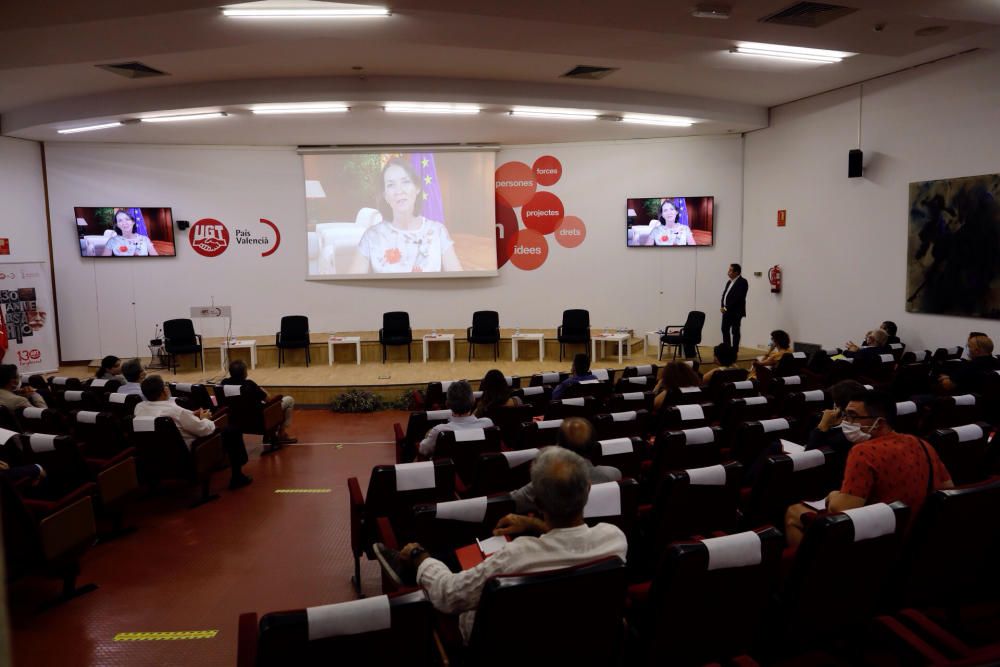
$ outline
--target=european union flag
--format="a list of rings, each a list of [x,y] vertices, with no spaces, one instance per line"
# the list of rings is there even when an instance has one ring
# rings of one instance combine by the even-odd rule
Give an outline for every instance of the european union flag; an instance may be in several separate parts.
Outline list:
[[[422,204],[422,215],[429,220],[445,223],[440,185],[437,175],[433,153],[415,153],[410,155],[410,160],[420,181]]]

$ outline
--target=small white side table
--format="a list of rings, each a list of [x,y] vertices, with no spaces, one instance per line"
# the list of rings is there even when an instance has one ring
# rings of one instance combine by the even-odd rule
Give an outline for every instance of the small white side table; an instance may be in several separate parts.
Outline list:
[[[648,355],[647,348],[651,336],[657,342],[653,343],[657,346],[657,361],[661,360],[662,349],[660,346],[660,339],[663,334],[658,331],[647,331],[643,338],[643,355],[644,357]]]
[[[426,364],[429,354],[429,344],[437,342],[448,342],[450,350],[450,359],[453,364],[455,360],[455,334],[429,334],[422,337],[423,361]]]
[[[221,366],[223,370],[228,370],[228,359],[229,355],[228,351],[231,349],[250,349],[251,369],[255,369],[257,361],[257,344],[256,340],[233,340],[235,341],[224,342],[219,346],[220,352]]]
[[[361,365],[361,340],[360,336],[349,336],[345,337],[337,336],[330,336],[328,339],[328,365],[332,366],[334,357],[334,346],[338,344],[354,344],[356,352],[356,364]]]
[[[603,333],[591,338],[592,348],[591,360],[597,360],[596,347],[599,341],[601,344],[601,357],[605,356],[605,342],[616,342],[618,346],[618,363],[623,364],[623,348],[632,336],[628,333]],[[628,353],[628,358],[631,358],[631,351],[629,348]]]
[[[516,333],[511,336],[512,348],[512,361],[517,361],[518,355],[518,345],[520,341],[537,341],[539,350],[539,361],[544,361],[544,334],[540,333]]]

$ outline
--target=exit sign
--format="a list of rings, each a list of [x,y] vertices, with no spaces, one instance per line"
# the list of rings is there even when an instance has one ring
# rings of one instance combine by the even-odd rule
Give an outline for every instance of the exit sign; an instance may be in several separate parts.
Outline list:
[[[782,209],[777,211],[777,226],[782,227],[786,226],[786,209]]]

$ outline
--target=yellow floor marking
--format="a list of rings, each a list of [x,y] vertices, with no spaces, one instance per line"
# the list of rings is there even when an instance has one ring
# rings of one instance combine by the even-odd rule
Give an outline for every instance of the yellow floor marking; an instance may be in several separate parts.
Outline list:
[[[201,630],[199,631],[146,632],[127,632],[117,633],[114,638],[114,641],[138,641],[161,640],[176,640],[205,639],[214,638],[217,634],[219,630]]]
[[[275,493],[287,494],[306,493],[304,494],[317,493],[329,493],[333,490],[329,488],[317,488],[313,489],[305,488],[294,488],[292,489],[275,489]]]

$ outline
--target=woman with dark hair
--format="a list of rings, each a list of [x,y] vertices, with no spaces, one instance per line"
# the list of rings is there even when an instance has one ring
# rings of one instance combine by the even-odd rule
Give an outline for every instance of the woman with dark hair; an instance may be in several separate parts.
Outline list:
[[[771,340],[767,354],[760,359],[753,361],[751,369],[748,375],[748,379],[755,379],[758,369],[763,367],[772,368],[776,366],[784,354],[791,352],[791,343],[789,334],[782,330],[775,330],[770,333]]]
[[[669,391],[685,387],[698,387],[701,383],[701,377],[693,368],[683,361],[673,361],[661,368],[658,378],[658,382],[654,389],[654,409],[659,410],[662,406]]]
[[[697,245],[689,226],[679,221],[680,211],[677,203],[672,199],[665,199],[661,204],[658,219],[651,224],[645,245],[652,246]]]
[[[413,167],[405,158],[394,157],[388,161],[382,171],[383,220],[368,229],[359,242],[357,255],[350,269],[350,273],[391,273],[461,271],[462,266],[456,254],[453,241],[444,224],[426,218],[420,213],[423,197],[422,184]]]
[[[157,252],[149,237],[136,233],[137,223],[130,213],[125,209],[120,209],[115,214],[115,220],[114,229],[116,234],[108,238],[101,256],[158,256]]]
[[[732,346],[725,343],[721,343],[713,348],[714,360],[716,367],[708,371],[702,378],[702,386],[708,386],[712,376],[718,371],[736,369],[737,352]]]
[[[474,412],[475,417],[487,417],[492,410],[502,407],[512,407],[521,405],[520,399],[512,394],[512,390],[508,385],[505,377],[500,370],[492,369],[484,377],[482,383],[482,395],[477,402]]]
[[[102,380],[114,380],[123,384],[127,381],[122,373],[122,364],[120,358],[109,354],[102,359],[99,367],[95,373],[95,378]]]

